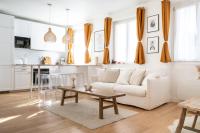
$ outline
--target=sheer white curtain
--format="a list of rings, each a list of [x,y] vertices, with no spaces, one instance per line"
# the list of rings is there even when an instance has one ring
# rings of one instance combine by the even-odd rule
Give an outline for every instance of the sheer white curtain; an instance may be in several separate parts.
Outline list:
[[[193,4],[191,5],[179,8],[175,10],[175,27],[174,46],[174,60],[177,61],[200,61],[200,18],[200,4]]]
[[[136,20],[134,19],[133,19],[125,21],[117,22],[114,25],[114,60],[118,62],[129,63],[133,63],[135,55],[136,47],[137,43],[136,26]]]
[[[128,46],[127,58],[127,62],[129,63],[133,63],[135,58],[137,42],[136,24],[136,20],[135,19],[131,21],[128,23],[128,34],[129,32],[128,37],[128,45],[129,47]]]
[[[126,62],[127,45],[127,24],[125,23],[117,23],[119,24],[115,24],[114,31],[115,29],[114,38],[115,38],[114,43],[114,60],[120,62]]]
[[[77,30],[76,32],[75,30],[74,37],[73,51],[74,55],[74,63],[77,64],[84,64],[85,47],[84,40],[84,31],[82,30]]]

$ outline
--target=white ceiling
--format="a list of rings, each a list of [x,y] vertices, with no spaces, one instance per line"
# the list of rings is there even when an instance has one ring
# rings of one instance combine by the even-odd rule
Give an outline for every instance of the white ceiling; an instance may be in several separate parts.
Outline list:
[[[49,14],[49,9],[47,5],[47,3],[52,3],[53,5],[51,11],[52,9],[52,23],[63,25],[66,25],[67,18],[67,14],[65,10],[67,8],[71,9],[70,10],[70,24],[72,25],[82,23],[82,22],[94,20],[94,19],[99,17],[103,17],[109,14],[110,13],[131,7],[137,3],[135,2],[140,2],[143,0],[0,0],[0,10],[2,10],[12,14],[36,20],[48,22]]]

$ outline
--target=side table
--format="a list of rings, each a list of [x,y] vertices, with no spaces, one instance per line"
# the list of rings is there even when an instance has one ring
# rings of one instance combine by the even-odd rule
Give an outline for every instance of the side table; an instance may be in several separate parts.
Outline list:
[[[200,130],[195,128],[198,117],[199,115],[200,117],[200,98],[193,98],[188,100],[187,100],[183,102],[179,103],[179,105],[182,109],[182,111],[178,126],[177,125],[176,133],[181,133],[182,129],[182,128],[198,133],[200,133]],[[196,115],[195,116],[192,126],[193,127],[184,126],[185,116],[186,118],[187,112],[191,112]]]

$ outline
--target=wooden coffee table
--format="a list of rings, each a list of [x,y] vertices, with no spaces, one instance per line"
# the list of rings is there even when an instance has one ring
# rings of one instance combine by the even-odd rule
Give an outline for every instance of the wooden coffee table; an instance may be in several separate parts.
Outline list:
[[[193,131],[193,132],[200,133],[200,130],[195,128],[198,117],[199,115],[200,117],[200,98],[192,98],[183,102],[179,103],[179,105],[182,109],[182,111],[178,126],[177,125],[176,133],[181,133],[182,129],[182,128]],[[187,112],[190,113],[195,114],[194,120],[192,126],[193,127],[184,126],[184,122],[186,117]]]
[[[98,98],[99,102],[99,118],[102,119],[103,119],[103,110],[108,108],[112,108],[113,106],[115,114],[116,114],[120,113],[118,112],[117,101],[116,99],[119,97],[125,96],[125,94],[123,93],[115,93],[115,92],[107,94],[102,92],[86,91],[85,91],[84,87],[82,88],[73,88],[70,86],[59,86],[58,89],[62,90],[61,106],[65,105],[64,104],[64,100],[67,99],[71,98],[75,98],[75,102],[78,103],[78,94],[81,93],[79,94],[84,94],[94,96]],[[111,105],[103,106],[103,104],[105,100],[111,100],[112,104]],[[66,92],[72,92],[76,93],[74,95],[66,96]]]

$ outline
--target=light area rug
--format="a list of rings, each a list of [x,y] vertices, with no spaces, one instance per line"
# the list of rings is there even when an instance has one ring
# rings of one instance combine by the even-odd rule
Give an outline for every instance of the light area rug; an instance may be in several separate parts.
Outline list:
[[[126,109],[120,108],[118,105],[119,113],[118,115],[114,114],[114,110],[113,108],[105,109],[104,112],[104,119],[99,119],[99,111],[98,113],[99,105],[97,101],[90,100],[84,99],[83,100],[79,100],[79,103],[74,103],[74,101],[66,101],[64,106],[60,106],[60,103],[56,103],[51,105],[52,106],[47,106],[43,107],[44,109],[49,111],[53,113],[71,120],[84,126],[90,129],[95,129],[112,123],[123,119],[137,114],[137,112]]]
[[[168,129],[172,132],[170,133],[175,133],[179,120],[180,119],[178,119],[174,121],[173,124],[168,127]],[[184,126],[188,126],[191,127],[194,119],[194,117],[186,117],[184,124]],[[200,130],[200,118],[198,118],[196,125],[195,129],[196,128]],[[182,133],[195,133],[193,131],[185,130],[187,129],[182,129]]]

